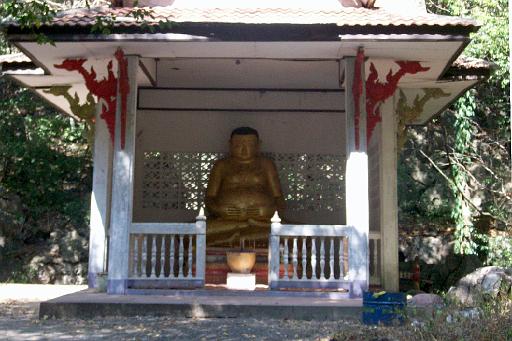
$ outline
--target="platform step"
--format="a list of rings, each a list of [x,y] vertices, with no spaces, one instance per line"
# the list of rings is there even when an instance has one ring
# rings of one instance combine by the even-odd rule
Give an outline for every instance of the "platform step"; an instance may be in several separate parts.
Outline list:
[[[362,312],[362,299],[335,298],[319,295],[324,293],[286,293],[265,291],[261,292],[237,292],[223,291],[219,294],[214,291],[202,290],[185,291],[175,290],[173,295],[108,295],[104,293],[84,292],[76,293],[40,303],[39,318],[78,318],[83,319],[110,316],[160,316],[198,318],[269,318],[307,320],[323,320],[360,319]]]

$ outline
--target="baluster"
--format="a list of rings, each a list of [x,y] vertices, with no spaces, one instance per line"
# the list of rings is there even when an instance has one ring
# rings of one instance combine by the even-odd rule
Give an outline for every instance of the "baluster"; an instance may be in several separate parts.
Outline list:
[[[311,279],[314,280],[315,280],[318,278],[316,272],[317,259],[316,258],[316,238],[314,237],[311,238],[312,243],[311,252],[311,261],[312,271],[312,275]]]
[[[325,265],[325,238],[321,238],[320,255],[320,280],[325,279],[325,273],[324,275]]]
[[[147,235],[143,234],[142,237],[142,254],[141,275],[138,277],[147,277],[147,263],[148,259],[147,254]]]
[[[152,241],[151,260],[151,273],[150,277],[152,278],[156,278],[156,239],[156,235],[152,235]]]
[[[283,278],[287,280],[289,279],[288,270],[288,260],[289,262],[288,255],[288,238],[284,238],[283,262],[284,270],[284,276]]]
[[[303,236],[302,241],[302,275],[301,279],[304,280],[308,279],[307,278],[307,274],[306,270],[307,264],[307,255],[306,242],[307,238]]]
[[[180,234],[179,239],[180,239],[179,244],[179,255],[178,274],[178,278],[183,278],[183,270],[184,252],[183,240],[184,236]]]
[[[165,278],[165,268],[164,270],[165,264],[165,235],[162,235],[161,238],[160,257],[160,272],[159,277],[163,278],[164,276]]]
[[[192,239],[193,235],[189,235],[188,254],[188,278],[192,278],[192,260],[193,262],[192,255]]]
[[[174,268],[175,250],[174,243],[175,235],[171,235],[170,238],[170,246],[169,253],[170,251],[169,272],[169,276],[170,278],[174,278],[175,277],[174,272]]]
[[[334,238],[330,238],[330,250],[329,261],[330,273],[329,280],[334,280]]]
[[[343,248],[344,243],[344,239],[343,237],[339,239],[339,261],[340,271],[339,278],[340,280],[344,278],[345,274],[344,263],[344,246]]]
[[[293,275],[292,279],[297,280],[298,278],[297,273],[298,257],[297,252],[298,254],[297,241],[297,237],[293,238],[293,248],[292,259],[293,271]]]
[[[134,234],[133,233],[131,242],[132,244],[132,275],[133,277],[137,277],[138,262],[138,236],[140,235]]]

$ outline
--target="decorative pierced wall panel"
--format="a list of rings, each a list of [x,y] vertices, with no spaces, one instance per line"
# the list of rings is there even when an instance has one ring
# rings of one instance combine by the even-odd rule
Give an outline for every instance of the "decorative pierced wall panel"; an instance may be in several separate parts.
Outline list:
[[[334,211],[344,207],[344,175],[345,159],[338,155],[275,153],[265,153],[264,155],[273,160],[277,167],[288,210],[297,211]]]
[[[208,181],[208,176],[215,161],[223,157],[223,153],[188,153],[166,152],[144,152],[142,178],[141,205],[142,209],[177,210],[190,210],[197,211],[203,203]],[[277,167],[288,211],[310,211],[314,212],[323,211],[338,211],[344,209],[344,172],[345,162],[344,158],[338,155],[307,154],[291,153],[264,153],[264,156],[273,160]]]
[[[184,209],[197,211],[203,203],[208,180],[208,176],[215,161],[222,157],[222,153],[186,153],[164,152],[145,152],[144,157],[142,193],[142,208],[150,208],[166,210],[171,210]]]

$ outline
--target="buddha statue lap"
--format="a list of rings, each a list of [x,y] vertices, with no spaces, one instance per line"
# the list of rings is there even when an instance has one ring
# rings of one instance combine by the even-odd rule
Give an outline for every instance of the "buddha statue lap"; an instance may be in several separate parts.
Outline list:
[[[243,127],[233,130],[230,140],[230,152],[229,157],[216,161],[210,174],[205,201],[208,213],[206,238],[208,246],[240,246],[247,241],[253,242],[257,245],[267,245],[270,229],[270,220],[275,211],[281,211],[284,207],[284,201],[276,168],[272,161],[261,156],[259,152],[260,142],[258,132],[250,127]]]

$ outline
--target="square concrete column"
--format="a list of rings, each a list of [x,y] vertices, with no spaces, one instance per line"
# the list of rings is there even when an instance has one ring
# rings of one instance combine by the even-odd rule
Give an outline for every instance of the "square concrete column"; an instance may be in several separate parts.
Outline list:
[[[99,103],[96,108],[93,162],[93,177],[91,202],[90,225],[89,252],[88,275],[88,282],[89,288],[97,288],[97,274],[105,271],[106,263],[107,238],[110,219],[110,210],[112,166],[112,158],[113,148],[106,124],[104,120],[100,118],[101,106]]]
[[[126,106],[125,137],[124,149],[121,144],[121,102],[119,94],[117,103],[112,183],[112,207],[109,246],[109,264],[107,292],[111,294],[125,294],[128,276],[129,256],[129,234],[132,221],[133,201],[133,187],[134,177],[136,113],[138,56],[126,56],[128,63],[127,69],[129,89]],[[118,93],[120,87],[118,83]]]
[[[369,280],[369,255],[368,251],[369,221],[368,178],[368,162],[366,136],[366,122],[365,97],[364,90],[365,86],[364,61],[357,63],[355,57],[346,57],[345,61],[346,127],[346,157],[347,157],[345,178],[346,190],[346,224],[354,227],[354,235],[350,238],[356,238],[358,246],[357,251],[350,254],[348,259],[352,258],[353,269],[349,269],[349,275],[354,281],[352,295],[361,296],[363,291],[368,290]],[[360,96],[354,96],[354,90],[357,90],[357,78],[362,89]],[[359,77],[355,77],[358,72]]]
[[[382,282],[383,286],[386,291],[399,291],[399,265],[398,254],[399,250],[398,221],[397,176],[397,115],[394,106],[394,97],[391,97],[381,105],[381,113],[382,115],[379,153],[380,159],[380,210],[381,244]]]

